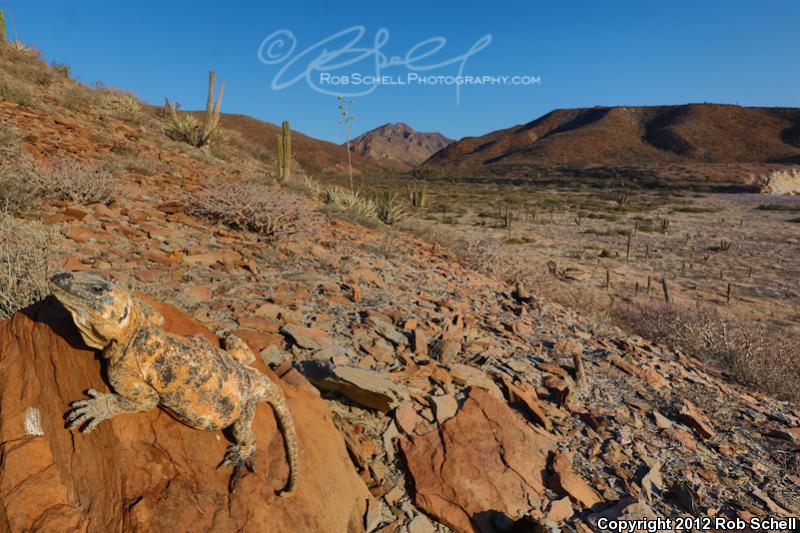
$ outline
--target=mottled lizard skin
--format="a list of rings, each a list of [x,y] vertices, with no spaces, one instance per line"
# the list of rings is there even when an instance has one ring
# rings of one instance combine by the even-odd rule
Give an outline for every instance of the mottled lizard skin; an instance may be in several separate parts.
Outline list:
[[[185,337],[171,334],[163,330],[163,317],[150,306],[135,297],[128,291],[90,273],[61,273],[51,279],[52,294],[68,309],[86,344],[103,352],[108,378],[114,393],[103,393],[91,389],[86,392],[90,398],[73,402],[66,416],[68,428],[90,433],[100,422],[119,414],[148,411],[160,406],[182,423],[199,430],[218,430],[229,427],[235,443],[229,447],[221,464],[234,467],[229,490],[234,493],[246,470],[254,471],[253,460],[256,448],[256,438],[252,426],[257,402],[266,401],[273,407],[282,430],[290,472],[283,496],[291,493],[297,482],[299,457],[296,429],[285,397],[279,386],[262,373],[249,366],[256,356],[241,339],[231,335],[225,339],[225,350],[216,347],[200,335]]]

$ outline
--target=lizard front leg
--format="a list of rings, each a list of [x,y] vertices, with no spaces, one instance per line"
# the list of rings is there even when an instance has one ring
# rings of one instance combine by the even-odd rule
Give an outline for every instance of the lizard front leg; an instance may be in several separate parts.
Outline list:
[[[102,421],[123,413],[130,413],[148,411],[156,407],[159,402],[158,393],[144,381],[129,373],[110,372],[109,375],[112,387],[116,393],[105,393],[92,389],[85,391],[90,398],[71,402],[71,408],[66,415],[67,429],[74,429],[83,426],[82,433],[88,433],[95,429]]]
[[[256,357],[255,353],[251,349],[244,340],[231,334],[225,337],[225,350],[233,356],[239,362],[247,366],[251,365],[255,361]]]

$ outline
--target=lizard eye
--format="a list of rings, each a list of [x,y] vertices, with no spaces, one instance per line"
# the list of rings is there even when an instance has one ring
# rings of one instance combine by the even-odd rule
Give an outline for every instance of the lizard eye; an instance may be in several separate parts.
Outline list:
[[[104,290],[104,287],[100,285],[96,285],[91,288],[91,290],[96,294],[102,294]]]

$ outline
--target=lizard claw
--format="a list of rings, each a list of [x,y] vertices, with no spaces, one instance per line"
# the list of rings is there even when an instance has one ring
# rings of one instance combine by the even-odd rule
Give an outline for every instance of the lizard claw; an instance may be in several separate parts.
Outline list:
[[[66,414],[66,425],[67,429],[73,429],[83,427],[80,432],[87,433],[92,431],[104,420],[111,417],[111,413],[108,405],[107,398],[110,394],[100,392],[90,388],[86,393],[91,399],[78,400],[70,403],[71,408]]]
[[[229,488],[229,493],[234,494],[237,490],[241,479],[246,476],[248,472],[255,472],[256,470],[253,459],[254,459],[255,446],[245,446],[233,445],[228,447],[222,462],[217,466],[232,466],[233,470],[230,481]]]

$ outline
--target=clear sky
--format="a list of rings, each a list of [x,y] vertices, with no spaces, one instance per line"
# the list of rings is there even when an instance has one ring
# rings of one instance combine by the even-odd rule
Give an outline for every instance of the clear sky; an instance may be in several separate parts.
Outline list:
[[[280,69],[294,59],[283,81],[306,73],[317,84],[322,74],[376,75],[375,34],[384,27],[389,37],[379,52],[404,59],[377,69],[392,82],[408,81],[408,75],[441,76],[457,74],[458,64],[422,71],[417,68],[464,56],[484,35],[491,35],[491,43],[464,60],[464,76],[536,76],[541,82],[533,85],[463,85],[457,102],[455,85],[380,85],[370,94],[354,98],[354,135],[388,122],[402,121],[421,131],[439,131],[455,139],[527,122],[555,108],[603,105],[638,105],[713,102],[800,107],[800,0],[748,1],[522,1],[490,2],[422,0],[326,2],[306,0],[296,2],[175,0],[125,2],[118,0],[0,0],[20,39],[43,50],[46,60],[69,64],[76,79],[128,89],[149,103],[162,103],[165,96],[189,109],[203,107],[209,68],[227,83],[223,107],[226,112],[246,114],[272,122],[290,119],[293,129],[334,142],[342,142],[335,96],[318,93],[303,79],[279,91],[271,87]],[[333,63],[353,58],[354,53],[316,61],[324,47],[331,55],[349,42],[347,35],[300,55],[324,39],[358,25],[366,31],[356,47],[367,50],[359,62],[338,69]],[[268,65],[258,59],[261,42],[278,30],[290,30],[296,41],[295,51],[278,64]],[[435,36],[447,41],[436,54],[420,58],[432,45],[416,46]],[[328,91],[364,90],[364,86],[334,86],[329,83],[322,86]]]

